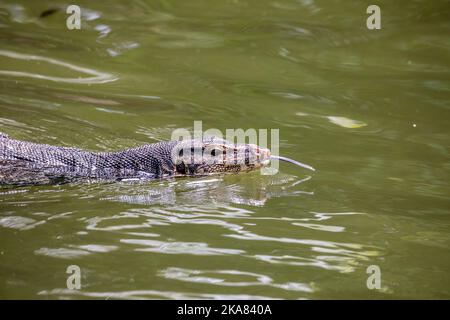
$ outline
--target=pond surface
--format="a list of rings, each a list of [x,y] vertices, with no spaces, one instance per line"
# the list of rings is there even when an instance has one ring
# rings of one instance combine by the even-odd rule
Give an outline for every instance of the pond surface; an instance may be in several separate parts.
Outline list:
[[[3,1],[0,6],[0,131],[19,139],[100,151],[115,150],[168,139],[175,128],[193,129],[194,121],[203,121],[203,128],[280,129],[280,154],[315,166],[315,173],[282,162],[278,175],[246,174],[177,179],[140,183],[93,183],[0,189],[0,297],[44,299],[185,298],[219,299],[232,298],[330,299],[335,298],[450,298],[450,163],[449,150],[450,104],[450,7],[448,1],[377,1],[381,9],[382,30],[368,30],[366,25],[368,1],[273,0],[269,1],[151,1],[77,1],[82,10],[82,30],[67,30],[65,9],[69,3],[58,1]],[[81,290],[68,290],[66,268],[72,264],[81,267]],[[381,269],[381,289],[367,289],[367,267],[374,265]],[[52,8],[60,10],[40,18],[41,13]]]

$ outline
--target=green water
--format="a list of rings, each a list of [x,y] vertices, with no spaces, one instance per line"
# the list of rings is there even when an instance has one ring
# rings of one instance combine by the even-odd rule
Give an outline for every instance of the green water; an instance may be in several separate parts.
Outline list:
[[[77,298],[287,298],[291,299],[370,298],[450,298],[449,106],[450,94],[450,3],[446,1],[380,1],[382,30],[367,30],[366,23],[368,1],[275,0],[271,1],[153,1],[76,1],[82,8],[82,29],[69,31],[66,27],[65,1],[0,2],[0,131],[19,139],[97,150],[115,150],[169,139],[174,128],[192,129],[194,121],[201,120],[204,128],[280,129],[280,154],[308,163],[318,169],[314,173],[283,163],[278,175],[245,174],[137,183],[85,184],[0,189],[0,297],[42,299]],[[69,290],[66,285],[68,265],[81,267],[81,290]],[[373,264],[381,270],[381,289],[368,290],[366,269]],[[50,8],[64,9],[41,19],[38,15]]]

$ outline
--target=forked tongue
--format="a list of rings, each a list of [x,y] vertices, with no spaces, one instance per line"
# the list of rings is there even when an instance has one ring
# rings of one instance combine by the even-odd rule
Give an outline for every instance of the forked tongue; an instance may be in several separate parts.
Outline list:
[[[277,156],[271,155],[270,158],[276,160],[284,161],[289,162],[291,163],[299,166],[310,170],[315,171],[315,170],[313,167],[306,164],[304,164],[295,160],[280,156]]]

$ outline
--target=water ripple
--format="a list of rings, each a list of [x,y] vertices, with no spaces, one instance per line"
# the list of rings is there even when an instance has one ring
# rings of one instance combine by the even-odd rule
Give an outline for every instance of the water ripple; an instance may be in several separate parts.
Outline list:
[[[32,61],[42,61],[54,65],[59,66],[82,73],[91,75],[93,76],[84,78],[80,77],[72,78],[51,76],[40,74],[21,71],[0,70],[0,74],[10,76],[34,78],[64,83],[85,84],[97,84],[115,81],[119,78],[111,74],[98,71],[93,69],[82,67],[55,59],[36,55],[17,53],[12,51],[0,50],[0,56],[21,60]]]
[[[160,271],[159,275],[167,279],[173,279],[186,282],[202,283],[223,286],[237,287],[260,286],[267,286],[292,291],[312,292],[313,290],[311,286],[307,284],[294,282],[282,283],[275,283],[273,278],[265,275],[251,272],[246,272],[238,270],[193,270],[181,268],[168,268]]]
[[[277,300],[277,298],[266,296],[257,295],[239,294],[204,293],[185,292],[173,291],[143,290],[137,290],[113,292],[101,292],[83,291],[64,289],[54,289],[50,290],[43,290],[38,292],[37,294],[43,296],[71,297],[71,296],[78,297],[109,299],[130,299],[134,300],[155,299],[195,300],[201,300],[205,299],[220,300]]]
[[[154,240],[140,239],[121,239],[120,241],[121,243],[141,245],[146,247],[144,248],[138,248],[134,251],[147,252],[154,252],[168,254],[181,254],[204,255],[225,255],[242,254],[246,252],[242,250],[237,250],[221,248],[215,248],[209,247],[207,243],[193,242],[167,242]]]

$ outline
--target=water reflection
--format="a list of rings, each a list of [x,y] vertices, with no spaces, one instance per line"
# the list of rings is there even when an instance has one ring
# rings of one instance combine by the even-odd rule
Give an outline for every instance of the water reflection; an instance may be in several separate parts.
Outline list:
[[[307,190],[301,190],[298,186],[311,178],[310,176],[302,179],[291,175],[279,174],[272,176],[262,176],[258,173],[246,174],[244,178],[242,176],[216,177],[209,177],[192,180],[188,179],[169,182],[163,182],[159,184],[155,184],[150,188],[144,186],[128,189],[121,185],[114,186],[111,188],[117,187],[116,195],[102,198],[105,200],[117,201],[135,204],[144,204],[148,205],[153,204],[176,204],[182,207],[188,205],[204,205],[207,201],[209,207],[219,204],[240,204],[254,206],[263,206],[269,199],[273,198],[289,196],[311,196],[315,193]]]

